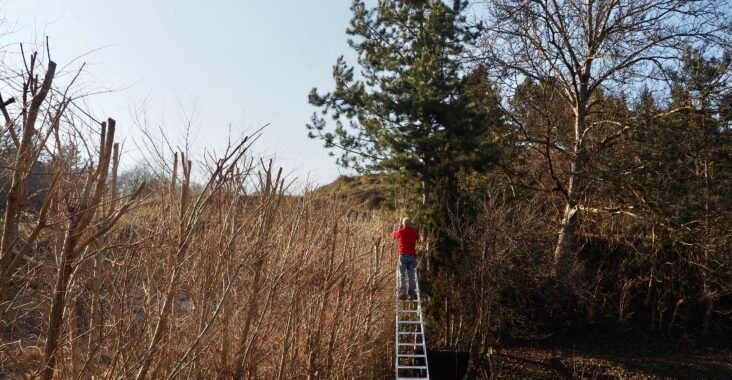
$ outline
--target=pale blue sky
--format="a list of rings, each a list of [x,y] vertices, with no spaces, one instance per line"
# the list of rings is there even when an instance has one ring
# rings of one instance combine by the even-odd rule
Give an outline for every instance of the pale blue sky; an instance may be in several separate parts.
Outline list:
[[[103,1],[93,0],[4,0],[2,5],[6,28],[12,32],[3,38],[5,43],[42,41],[45,34],[51,38],[51,56],[61,66],[81,55],[99,48],[82,59],[88,63],[84,83],[94,89],[121,89],[112,93],[95,96],[90,103],[94,115],[100,118],[112,117],[117,120],[119,133],[126,139],[127,163],[140,158],[132,141],[138,135],[131,121],[130,112],[144,105],[150,122],[164,125],[169,136],[180,142],[183,134],[181,103],[188,111],[195,104],[194,140],[198,153],[203,145],[214,149],[225,144],[229,125],[236,134],[271,123],[255,147],[256,151],[269,157],[274,155],[284,170],[301,179],[309,177],[320,183],[329,182],[338,175],[339,169],[320,142],[308,139],[305,125],[314,109],[307,102],[307,94],[313,86],[323,89],[332,88],[331,67],[339,55],[354,56],[347,45],[345,32],[350,16],[350,0],[175,1],[147,0]]]

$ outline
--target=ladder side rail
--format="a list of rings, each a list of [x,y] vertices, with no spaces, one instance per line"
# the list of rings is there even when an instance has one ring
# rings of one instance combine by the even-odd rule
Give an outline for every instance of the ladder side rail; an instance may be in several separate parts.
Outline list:
[[[398,380],[399,377],[399,333],[400,329],[399,320],[399,309],[400,307],[399,302],[399,298],[400,274],[399,267],[397,264],[395,279],[396,278],[395,306],[395,331],[396,329],[395,338],[395,375]]]
[[[421,300],[421,293],[419,283],[419,271],[415,267],[415,277],[416,291],[418,303],[418,315],[420,324],[420,328],[424,353],[425,366],[426,370],[426,376],[428,379],[430,378],[428,360],[426,339],[424,331],[424,324],[422,311]]]

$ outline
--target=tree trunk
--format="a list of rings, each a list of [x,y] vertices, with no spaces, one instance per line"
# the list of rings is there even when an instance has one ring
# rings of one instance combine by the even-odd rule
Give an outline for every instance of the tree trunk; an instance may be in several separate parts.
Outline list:
[[[46,336],[46,340],[44,352],[44,367],[42,370],[40,380],[51,380],[54,374],[55,368],[56,356],[62,331],[64,311],[66,307],[66,298],[69,282],[72,274],[75,268],[71,263],[71,256],[77,246],[78,240],[77,234],[78,220],[72,217],[68,225],[64,239],[59,261],[59,266],[56,285],[54,291]]]
[[[554,276],[558,278],[564,278],[570,273],[572,264],[571,258],[575,241],[575,233],[577,225],[577,206],[567,202],[558,234],[558,238],[554,254]]]
[[[587,156],[584,151],[583,136],[586,125],[586,84],[581,91],[585,96],[580,96],[576,109],[574,132],[575,142],[573,149],[573,154],[567,186],[565,190],[565,208],[560,225],[554,256],[553,277],[565,280],[571,271],[575,245],[575,236],[579,215],[579,200],[581,196],[581,176]]]
[[[39,92],[32,98],[27,115],[23,124],[22,136],[15,159],[11,184],[7,194],[5,213],[0,241],[0,273],[6,273],[13,261],[15,252],[12,247],[17,242],[18,234],[18,225],[22,203],[26,201],[24,188],[28,177],[28,171],[32,169],[33,157],[33,136],[36,131],[35,125],[40,109],[51,87],[55,74],[56,65],[53,61],[49,61],[48,66],[43,83]],[[0,278],[1,283],[8,282],[12,273],[7,273],[7,277]],[[2,302],[2,291],[4,287],[0,287],[0,302]],[[33,68],[35,57],[30,61]]]
[[[47,336],[44,353],[43,367],[40,378],[42,380],[48,380],[52,379],[55,369],[56,354],[58,349],[61,334],[64,310],[65,308],[65,299],[69,280],[73,271],[73,267],[64,259],[60,265],[53,297],[52,308],[49,317],[49,322]]]
[[[712,313],[714,305],[714,297],[708,296],[705,302],[705,311],[702,326],[702,336],[708,336],[710,323],[711,321]]]

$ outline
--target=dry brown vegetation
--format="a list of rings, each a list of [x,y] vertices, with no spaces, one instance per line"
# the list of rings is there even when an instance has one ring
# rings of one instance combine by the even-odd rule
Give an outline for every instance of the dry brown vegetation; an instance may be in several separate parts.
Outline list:
[[[362,212],[354,212],[332,196],[286,195],[286,181],[273,165],[248,155],[249,140],[243,139],[207,162],[191,163],[184,153],[155,152],[170,158],[169,171],[158,174],[166,179],[129,193],[119,193],[117,182],[120,153],[114,138],[115,122],[88,125],[68,109],[75,106],[73,98],[54,86],[56,64],[42,65],[35,54],[20,74],[18,108],[5,101],[2,108],[7,124],[3,133],[13,138],[16,154],[2,174],[11,179],[6,203],[2,249],[2,341],[0,345],[0,377],[139,379],[182,378],[377,378],[385,376],[391,358],[393,254],[381,237],[388,226]],[[33,176],[49,178],[40,207],[29,202],[28,181]],[[201,166],[203,184],[194,187],[191,183],[193,165]],[[29,170],[36,161],[45,161],[43,173]],[[45,78],[40,84],[36,72],[44,70]],[[96,135],[101,142],[95,145],[88,135]]]

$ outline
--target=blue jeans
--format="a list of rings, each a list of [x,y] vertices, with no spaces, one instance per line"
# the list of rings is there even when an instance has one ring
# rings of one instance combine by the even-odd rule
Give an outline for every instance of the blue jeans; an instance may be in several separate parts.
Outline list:
[[[416,291],[415,278],[416,255],[411,255],[403,254],[399,256],[399,269],[400,273],[401,283],[400,292],[406,292],[406,279],[405,272],[407,272],[409,280],[409,291]]]

